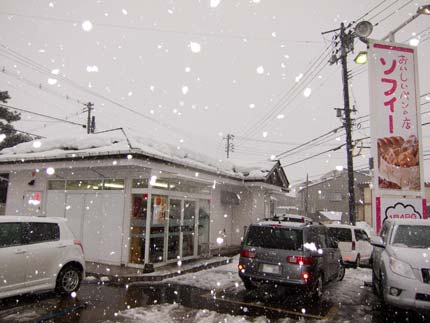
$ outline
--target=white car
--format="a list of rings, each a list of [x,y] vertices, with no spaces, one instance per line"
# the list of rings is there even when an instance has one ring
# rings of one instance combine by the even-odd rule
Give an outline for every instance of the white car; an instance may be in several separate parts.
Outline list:
[[[373,261],[372,282],[374,289],[384,303],[389,305],[417,310],[430,311],[430,220],[424,220],[398,219],[385,221],[379,236],[371,240],[374,247],[373,256]]]
[[[370,238],[364,229],[355,226],[343,224],[328,224],[328,235],[338,242],[338,246],[341,252],[344,264],[352,265],[355,269],[361,264],[369,264],[373,248],[370,242]]]
[[[78,289],[85,274],[85,264],[82,245],[80,241],[75,239],[64,218],[55,218],[20,216],[0,216],[0,299],[21,294],[54,289],[61,294],[70,294]]]

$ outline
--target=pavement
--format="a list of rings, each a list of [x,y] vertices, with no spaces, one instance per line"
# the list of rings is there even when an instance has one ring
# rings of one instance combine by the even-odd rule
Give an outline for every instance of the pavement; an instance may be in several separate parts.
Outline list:
[[[86,262],[86,281],[100,281],[117,285],[124,285],[135,282],[150,282],[159,281],[188,273],[195,272],[231,263],[232,259],[231,256],[239,252],[235,249],[230,249],[219,252],[216,255],[205,258],[200,258],[167,264],[159,267],[155,267],[153,272],[145,272],[145,268],[136,268],[114,265],[109,265],[92,262]]]

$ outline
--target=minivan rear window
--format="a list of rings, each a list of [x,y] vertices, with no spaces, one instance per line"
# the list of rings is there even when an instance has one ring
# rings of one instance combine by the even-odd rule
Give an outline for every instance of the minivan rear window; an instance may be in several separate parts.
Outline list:
[[[303,244],[303,231],[301,230],[281,227],[255,226],[251,226],[248,231],[247,238],[245,244],[251,247],[256,247],[272,249],[295,250],[302,250]]]
[[[345,242],[352,241],[352,234],[350,229],[346,228],[328,228],[328,230],[329,236],[333,237],[336,241]]]

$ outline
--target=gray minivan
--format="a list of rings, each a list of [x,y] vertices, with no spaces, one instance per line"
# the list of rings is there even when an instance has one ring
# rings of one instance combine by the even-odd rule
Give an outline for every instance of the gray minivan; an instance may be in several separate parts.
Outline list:
[[[323,285],[334,280],[342,280],[345,274],[345,269],[340,251],[336,242],[327,236],[327,229],[324,225],[305,222],[301,223],[284,221],[279,218],[263,221],[249,226],[241,249],[238,268],[240,277],[247,289],[253,289],[262,284],[269,284],[275,287],[281,285],[293,290],[305,291],[306,295],[318,299],[322,296]]]

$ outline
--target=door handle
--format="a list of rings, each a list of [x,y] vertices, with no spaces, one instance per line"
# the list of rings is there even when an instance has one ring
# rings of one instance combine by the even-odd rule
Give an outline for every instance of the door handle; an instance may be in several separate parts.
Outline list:
[[[17,249],[15,252],[15,254],[22,254],[26,253],[26,251],[21,249]]]
[[[64,244],[62,244],[57,247],[59,248],[64,248],[67,246]]]

